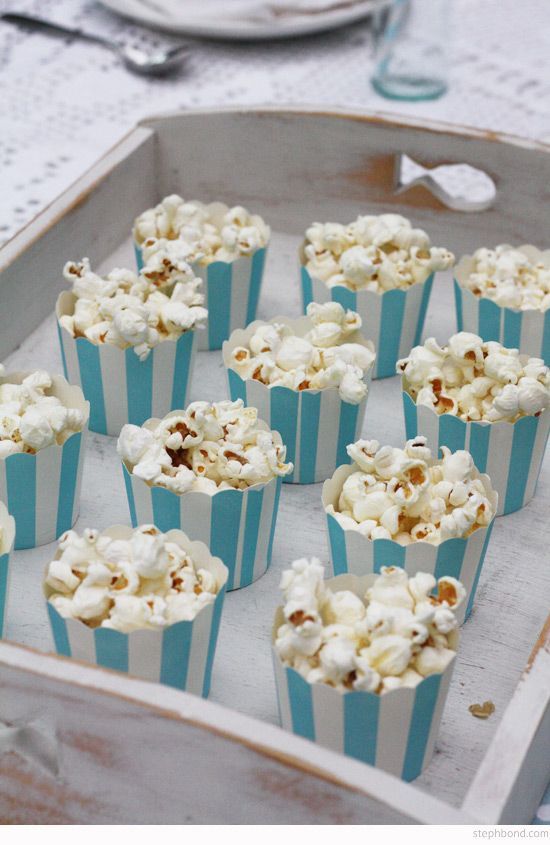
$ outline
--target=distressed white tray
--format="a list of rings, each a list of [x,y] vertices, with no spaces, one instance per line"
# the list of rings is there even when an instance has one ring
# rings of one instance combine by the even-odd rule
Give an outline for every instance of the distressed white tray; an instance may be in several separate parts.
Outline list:
[[[364,764],[327,751],[279,729],[269,646],[269,634],[281,570],[297,557],[315,554],[328,561],[320,486],[283,485],[272,569],[253,586],[227,595],[209,701],[53,656],[39,581],[54,546],[14,553],[6,641],[0,644],[0,723],[38,723],[54,738],[59,776],[16,753],[0,755],[0,818],[8,823],[187,822],[250,823],[529,822],[550,776],[550,625],[542,631],[550,599],[549,543],[550,461],[546,460],[535,499],[523,510],[496,522],[472,616],[463,629],[458,661],[433,761],[423,775],[410,786]],[[547,186],[550,180],[550,147],[446,126],[407,125],[371,116],[333,112],[258,109],[243,111],[194,112],[151,119],[134,130],[77,183],[0,252],[0,356],[10,368],[61,368],[53,312],[64,260],[88,255],[96,266],[133,265],[129,231],[133,217],[168,193],[242,203],[264,215],[275,231],[258,316],[301,312],[296,253],[302,231],[311,220],[351,220],[359,213],[398,210],[429,231],[434,241],[459,253],[499,242],[547,244]],[[449,210],[421,187],[393,196],[394,155],[404,151],[425,165],[465,161],[489,172],[499,187],[494,209],[473,215]],[[91,434],[87,450],[79,528],[129,521],[126,499],[113,439]],[[373,383],[363,434],[394,444],[402,444],[404,433],[399,380],[395,378]],[[200,353],[190,398],[215,400],[228,396],[220,352]],[[455,329],[451,277],[436,281],[425,330],[443,342]],[[469,703],[493,700],[497,711],[485,722],[468,713]]]

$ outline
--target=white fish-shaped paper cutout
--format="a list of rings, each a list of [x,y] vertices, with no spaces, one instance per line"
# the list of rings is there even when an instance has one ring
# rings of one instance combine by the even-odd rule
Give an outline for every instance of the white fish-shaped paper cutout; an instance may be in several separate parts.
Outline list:
[[[440,165],[430,169],[420,165],[406,154],[401,154],[397,159],[396,165],[395,184],[396,193],[401,193],[418,184],[425,186],[429,191],[448,207],[454,210],[469,212],[486,210],[494,203],[497,191],[495,183],[487,173],[465,163],[448,164]]]

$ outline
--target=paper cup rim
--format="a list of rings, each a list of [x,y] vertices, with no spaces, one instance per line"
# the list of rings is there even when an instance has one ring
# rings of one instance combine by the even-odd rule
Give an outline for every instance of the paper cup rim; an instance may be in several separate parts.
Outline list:
[[[327,688],[336,695],[343,697],[348,695],[360,693],[366,696],[378,698],[402,694],[404,690],[418,689],[433,675],[425,676],[421,682],[414,687],[400,687],[382,694],[363,690],[339,690],[321,681],[310,682],[302,675],[283,661],[275,650],[275,642],[277,631],[284,622],[283,606],[279,605],[275,610],[270,639],[273,657],[283,669],[289,670],[297,675],[309,686]],[[349,573],[345,573],[325,580],[323,584],[333,592],[337,590],[349,590],[362,599],[367,589],[378,577],[379,573],[370,573],[360,576]],[[460,636],[458,627],[450,633],[451,641],[450,646],[454,653],[453,657],[442,673],[432,673],[441,678],[451,671],[455,663]]]
[[[194,623],[205,610],[218,599],[218,597],[224,594],[229,576],[229,571],[227,567],[219,557],[213,555],[207,545],[201,541],[193,540],[184,532],[180,529],[171,529],[166,532],[162,532],[169,542],[175,542],[200,564],[200,568],[203,568],[215,575],[220,581],[220,586],[213,602],[202,607],[192,619],[180,620],[169,625],[153,629],[149,628],[140,628],[130,632],[117,631],[115,632],[124,636],[129,636],[133,633],[144,633],[157,635],[183,622]],[[42,593],[47,603],[65,622],[70,620],[90,630],[99,630],[101,626],[97,629],[92,629],[82,620],[62,616],[50,602],[51,597],[56,591],[46,583],[47,573],[51,560],[45,565],[42,581]],[[132,536],[135,529],[127,525],[115,524],[104,529],[100,532],[102,536],[108,535],[113,539],[126,539]],[[58,543],[53,560],[58,560],[61,556],[61,550]],[[105,628],[103,630],[116,630]]]
[[[334,503],[341,492],[345,479],[355,472],[363,472],[356,463],[339,466],[330,478],[324,482],[322,490],[322,502],[325,514],[337,520],[342,531],[354,537],[359,536],[368,544],[392,543],[396,550],[406,548],[392,539],[377,538],[373,540],[362,535],[356,528],[344,528],[337,518]],[[482,473],[474,466],[474,478],[481,480],[487,497],[493,508],[493,515],[489,523],[485,526],[481,526],[474,532],[467,537],[455,538],[448,538],[437,543],[431,543],[421,540],[411,543],[415,548],[438,549],[457,539],[461,539],[467,542],[475,534],[488,531],[493,524],[497,514],[499,497],[498,492],[493,488],[489,475]],[[440,460],[432,457],[432,462],[429,466],[440,464]]]
[[[291,318],[284,316],[276,316],[266,320],[256,320],[250,323],[243,329],[239,328],[234,330],[222,346],[222,357],[225,368],[237,374],[242,381],[250,381],[250,379],[243,379],[233,366],[230,358],[231,351],[239,346],[246,346],[252,336],[259,327],[277,323],[282,324],[290,328],[296,336],[303,337],[313,326],[313,321],[306,315],[296,318]],[[365,337],[360,330],[356,330],[346,339],[345,343],[356,343],[369,350],[374,356],[371,364],[368,369],[363,372],[363,380],[368,382],[374,371],[377,356],[374,343]],[[332,392],[338,392],[338,387],[316,388],[308,388],[302,391],[286,386],[271,384],[267,385],[257,382],[268,390],[275,387],[285,390],[293,394],[307,393],[313,395]]]
[[[16,531],[16,525],[14,517],[10,514],[5,504],[0,501],[0,528],[2,532],[2,538],[0,542],[0,556],[8,555],[12,552],[14,544]]]

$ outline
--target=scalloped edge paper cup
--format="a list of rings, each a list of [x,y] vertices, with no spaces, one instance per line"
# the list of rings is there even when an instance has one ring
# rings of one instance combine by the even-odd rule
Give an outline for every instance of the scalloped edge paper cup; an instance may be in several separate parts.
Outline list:
[[[272,633],[272,650],[280,719],[283,728],[332,750],[355,758],[407,781],[413,780],[425,769],[431,760],[456,657],[443,673],[426,677],[416,688],[400,688],[381,695],[364,691],[341,692],[323,683],[310,684],[295,670],[283,664],[274,649],[276,631],[284,619],[281,606],[276,613]],[[350,590],[362,598],[375,576],[340,575],[325,582],[330,588]],[[457,633],[454,648],[459,640]]]
[[[267,386],[253,379],[243,380],[230,366],[232,350],[238,346],[247,345],[250,338],[259,326],[269,323],[282,323],[289,326],[297,334],[302,336],[313,326],[308,316],[293,320],[283,317],[275,317],[268,321],[256,321],[243,330],[236,330],[223,346],[223,358],[227,373],[231,400],[243,399],[245,405],[257,408],[259,417],[267,422],[269,428],[279,432],[286,447],[288,460],[294,464],[294,471],[283,478],[284,483],[310,484],[322,481],[331,475],[337,466],[351,460],[347,455],[346,446],[356,441],[360,435],[365,415],[368,395],[357,405],[344,402],[339,395],[338,388],[299,391],[280,386]],[[355,332],[345,341],[358,343],[369,348],[374,347],[361,333]],[[370,385],[373,367],[366,374],[365,382]]]
[[[361,329],[364,336],[372,340],[376,349],[377,357],[373,378],[377,379],[395,376],[397,360],[407,355],[411,348],[420,343],[434,277],[433,273],[423,282],[418,282],[405,290],[399,289],[390,290],[380,294],[365,290],[353,291],[341,284],[330,288],[322,280],[311,277],[302,260],[300,264],[303,310],[305,314],[308,303],[314,301],[320,303],[331,301],[339,302],[343,307],[358,312],[363,321]]]
[[[204,543],[192,541],[180,530],[168,532],[169,541],[176,542],[188,551],[205,569],[215,572],[219,580],[223,580],[222,586],[213,603],[202,608],[194,619],[175,623],[162,629],[145,629],[124,633],[106,628],[91,628],[81,621],[62,617],[48,601],[52,591],[45,583],[43,588],[51,628],[57,654],[135,676],[144,680],[158,682],[204,697],[209,695],[212,670],[228,574],[227,569],[219,558],[212,556]],[[128,526],[116,525],[105,529],[115,540],[129,537],[132,531]]]
[[[10,555],[14,545],[15,533],[16,528],[14,519],[9,513],[5,505],[0,500],[0,528],[2,532],[2,538],[0,542],[0,637],[2,639],[9,594],[9,573],[10,569],[9,565]]]
[[[212,495],[196,491],[177,494],[160,486],[153,486],[133,475],[129,467],[123,461],[122,466],[132,525],[153,523],[163,532],[176,528],[181,529],[191,538],[202,541],[226,566],[229,572],[227,591],[248,586],[262,576],[270,567],[282,478],[274,477],[266,483],[253,485],[244,490],[220,490]],[[151,419],[144,425],[153,429],[161,420]],[[269,427],[259,419],[259,426],[265,430]],[[274,431],[274,440],[281,442],[278,433]],[[181,410],[172,414],[182,414]]]
[[[76,408],[84,413],[84,425],[82,431],[71,434],[62,445],[54,444],[43,449],[34,454],[16,453],[0,459],[0,501],[5,502],[16,523],[15,549],[33,548],[51,542],[73,526],[79,514],[82,472],[84,460],[84,451],[90,407],[79,386],[70,384],[61,375],[52,375],[52,395],[56,396],[68,407]],[[0,381],[18,384],[31,372],[20,371],[5,374]]]
[[[197,330],[192,329],[183,333],[177,341],[165,340],[152,349],[145,361],[140,361],[132,347],[124,350],[110,344],[95,344],[84,338],[75,338],[59,324],[60,315],[73,313],[75,298],[73,292],[65,291],[58,298],[56,308],[58,333],[64,371],[67,379],[81,387],[90,404],[90,431],[117,437],[125,422],[140,425],[154,414],[164,415],[174,407],[186,406],[194,367]]]
[[[380,572],[382,566],[396,566],[404,568],[410,578],[420,571],[433,574],[436,579],[446,576],[451,576],[461,581],[467,592],[466,598],[456,615],[460,626],[471,613],[478,583],[494,523],[495,516],[488,526],[479,528],[467,538],[452,538],[435,545],[420,541],[405,547],[392,540],[382,539],[370,540],[354,529],[344,529],[333,514],[345,480],[352,472],[359,471],[359,466],[353,465],[339,467],[331,478],[323,485],[322,500],[326,516],[328,541],[335,576],[347,573],[359,576]],[[486,494],[496,513],[498,502],[498,494],[491,489],[489,477],[478,472],[476,476],[480,478],[485,488]]]
[[[206,329],[201,332],[198,341],[198,347],[200,351],[221,349],[223,343],[236,328],[243,328],[255,319],[260,295],[267,250],[268,246],[260,248],[249,256],[243,256],[232,262],[215,261],[205,266],[195,261],[190,264],[196,276],[203,280],[203,290],[205,298],[204,307],[208,309],[208,318],[206,322]],[[138,270],[144,266],[141,248],[134,240],[134,248]]]
[[[461,285],[472,272],[474,264],[472,255],[464,255],[455,267],[454,289],[456,318],[458,331],[466,331],[479,335],[485,341],[497,341],[506,347],[519,349],[520,353],[533,357],[542,358],[546,365],[550,365],[550,309],[543,312],[537,309],[521,310],[500,306],[488,298],[477,296]],[[550,250],[542,251],[531,245],[523,245],[517,248],[528,255],[530,259],[541,260],[550,265]]]
[[[503,422],[466,422],[450,414],[439,415],[426,405],[417,405],[404,388],[403,395],[406,434],[407,440],[423,434],[427,439],[427,444],[434,455],[439,454],[439,446],[446,445],[453,451],[464,449],[471,453],[477,470],[488,475],[499,499],[497,516],[508,514],[521,509],[534,497],[550,429],[550,405],[538,416],[527,416],[519,418],[515,423]]]

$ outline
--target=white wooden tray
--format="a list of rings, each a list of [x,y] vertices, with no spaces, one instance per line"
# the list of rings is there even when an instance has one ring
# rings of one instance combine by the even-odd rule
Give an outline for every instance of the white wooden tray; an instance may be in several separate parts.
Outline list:
[[[550,462],[546,460],[535,499],[523,510],[496,522],[471,619],[464,627],[457,665],[433,762],[411,786],[361,763],[329,752],[279,729],[268,638],[282,570],[296,557],[316,554],[328,563],[320,486],[283,485],[272,569],[253,586],[227,595],[209,701],[52,656],[52,645],[39,583],[53,546],[14,553],[6,636],[11,642],[0,643],[0,723],[32,726],[21,732],[20,750],[29,731],[41,736],[49,751],[29,759],[21,753],[0,754],[0,818],[7,822],[44,823],[200,823],[529,822],[550,776],[550,625],[544,626],[550,599],[549,532]],[[142,124],[0,252],[0,356],[10,368],[61,368],[53,311],[64,261],[86,255],[99,267],[133,263],[129,232],[133,217],[168,193],[242,203],[263,215],[275,230],[258,316],[300,313],[296,251],[304,228],[313,220],[351,220],[359,213],[398,210],[429,231],[433,241],[461,253],[500,242],[547,244],[547,186],[550,180],[550,147],[446,126],[399,124],[379,117],[335,112],[259,109],[243,111],[194,112],[151,119]],[[394,157],[403,151],[425,165],[465,161],[490,173],[499,194],[492,210],[473,214],[450,211],[421,186],[395,197],[393,190]],[[79,528],[130,521],[114,439],[91,434],[86,458]],[[400,386],[397,378],[373,383],[363,434],[397,445],[404,439]],[[200,353],[190,398],[214,400],[228,396],[220,352]],[[435,284],[425,330],[443,342],[455,329],[451,277]],[[486,722],[472,717],[467,706],[489,699],[497,711]]]

